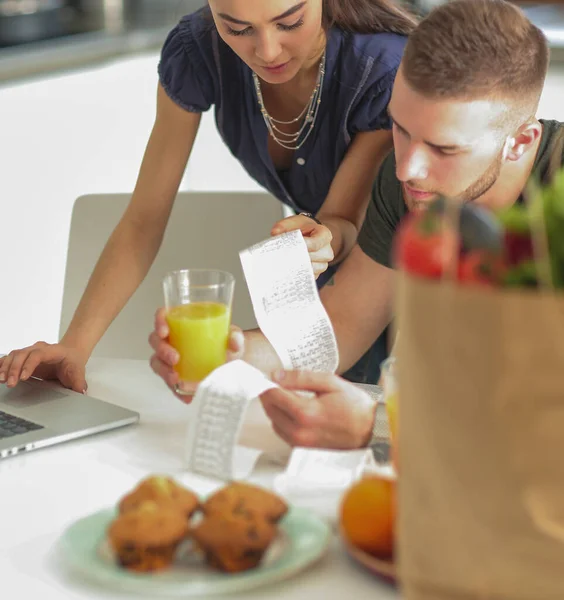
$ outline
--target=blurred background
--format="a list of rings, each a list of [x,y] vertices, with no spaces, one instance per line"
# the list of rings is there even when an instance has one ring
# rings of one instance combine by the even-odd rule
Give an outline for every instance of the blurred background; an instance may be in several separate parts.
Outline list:
[[[206,0],[0,0],[0,81],[89,64],[115,56],[134,53],[160,47],[167,32],[182,15],[190,13],[203,5]]]
[[[0,0],[0,80],[4,80],[91,63],[113,56],[128,54],[159,47],[166,33],[181,15],[190,13],[205,4],[205,0]],[[522,4],[535,23],[543,28],[554,48],[564,48],[564,2],[542,3]],[[443,0],[409,0],[410,5],[418,12],[423,14]]]

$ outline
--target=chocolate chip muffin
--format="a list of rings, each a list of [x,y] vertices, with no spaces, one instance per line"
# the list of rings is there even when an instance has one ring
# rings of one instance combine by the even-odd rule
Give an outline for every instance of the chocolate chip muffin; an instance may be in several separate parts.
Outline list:
[[[222,488],[213,494],[203,503],[202,510],[206,516],[211,516],[216,514],[235,517],[243,515],[251,515],[257,518],[262,518],[273,524],[278,522],[286,513],[288,509],[287,504],[277,495],[260,487],[250,484],[238,482],[233,482]]]
[[[204,518],[193,530],[191,536],[197,548],[204,554],[207,564],[211,567],[225,572],[234,573],[248,570],[256,567],[260,562],[264,554],[276,536],[277,530],[276,526],[265,520],[247,515],[241,515],[237,517],[216,513]]]
[[[137,572],[150,572],[162,570],[168,568],[174,560],[175,552],[179,545],[189,534],[189,525],[183,512],[174,507],[160,505],[155,502],[147,501],[122,514],[110,523],[107,532],[107,538],[119,564],[126,569]]]
[[[134,490],[124,496],[119,503],[119,509],[120,513],[125,513],[131,510],[134,510],[140,505],[147,501],[151,501],[166,507],[178,508],[189,520],[199,507],[199,499],[196,494],[180,485],[171,478],[166,476],[160,476],[154,475],[143,480],[136,486]]]

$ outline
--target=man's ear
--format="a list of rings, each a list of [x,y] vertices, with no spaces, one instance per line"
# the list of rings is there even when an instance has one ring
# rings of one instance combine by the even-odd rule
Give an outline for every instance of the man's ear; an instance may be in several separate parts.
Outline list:
[[[542,125],[536,120],[522,125],[511,135],[507,139],[504,146],[503,155],[504,160],[517,161],[533,147],[542,134]]]

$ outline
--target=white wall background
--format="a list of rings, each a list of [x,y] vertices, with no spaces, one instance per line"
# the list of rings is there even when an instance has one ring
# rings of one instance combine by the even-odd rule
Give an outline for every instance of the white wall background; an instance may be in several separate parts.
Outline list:
[[[57,339],[71,213],[75,198],[88,193],[131,192],[154,118],[157,77],[157,54],[119,61],[80,72],[0,88],[0,254],[3,265],[0,277],[0,353],[38,341],[53,341]],[[246,174],[220,141],[211,112],[204,120],[180,190],[256,190],[260,189]]]

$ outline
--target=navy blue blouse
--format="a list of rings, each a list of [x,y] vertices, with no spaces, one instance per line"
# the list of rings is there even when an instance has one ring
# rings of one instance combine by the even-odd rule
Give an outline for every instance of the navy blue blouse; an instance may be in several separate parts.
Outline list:
[[[335,175],[355,134],[359,132],[392,128],[386,111],[393,83],[407,38],[393,33],[351,34],[333,27],[328,33],[326,56],[326,72],[319,111],[314,129],[302,147],[294,153],[292,167],[280,174],[272,163],[267,147],[268,133],[259,106],[250,69],[219,36],[208,9],[205,8],[183,18],[170,33],[164,45],[159,66],[160,82],[172,100],[190,112],[203,112],[214,106],[217,127],[226,145],[252,178],[280,200],[297,211],[317,212],[326,198]]]

